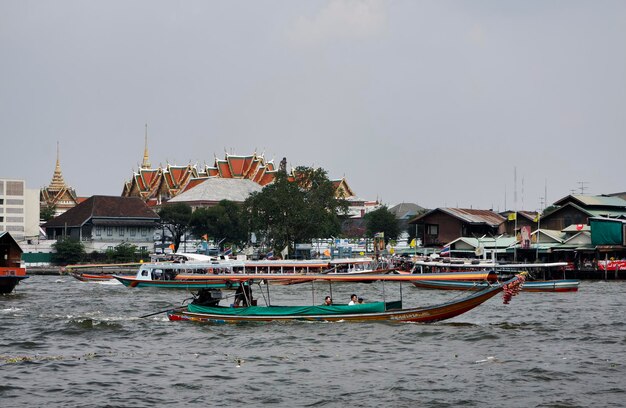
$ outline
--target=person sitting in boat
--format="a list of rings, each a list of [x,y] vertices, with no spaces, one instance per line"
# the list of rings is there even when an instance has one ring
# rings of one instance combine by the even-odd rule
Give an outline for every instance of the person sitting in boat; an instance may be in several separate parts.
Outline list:
[[[251,289],[250,285],[245,285],[241,282],[235,293],[235,301],[234,303],[235,307],[241,307],[239,306],[247,307],[254,304],[252,297]]]
[[[347,304],[350,306],[357,304],[358,300],[358,298],[356,294],[352,294],[350,299],[351,299],[349,303]]]
[[[324,301],[324,305],[327,306],[331,306],[332,304],[332,300],[330,296],[326,296]]]
[[[192,302],[194,304],[206,306],[214,306],[212,307],[218,306],[221,298],[219,290],[204,288],[200,289]]]
[[[364,302],[364,298],[360,297],[358,299],[358,304],[363,304]]]

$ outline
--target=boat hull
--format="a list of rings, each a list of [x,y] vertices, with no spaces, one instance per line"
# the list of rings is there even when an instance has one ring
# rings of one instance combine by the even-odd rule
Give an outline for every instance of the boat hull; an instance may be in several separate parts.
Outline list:
[[[235,315],[229,314],[192,312],[184,309],[173,310],[168,313],[168,318],[172,321],[187,321],[218,324],[223,323],[266,322],[313,321],[327,321],[334,322],[338,321],[357,322],[385,321],[392,322],[413,322],[430,323],[448,319],[458,316],[480,305],[502,291],[502,285],[497,285],[476,292],[463,299],[434,306],[417,308],[389,310],[378,312],[354,313],[338,313],[326,314],[322,312],[315,314],[278,314],[248,315],[244,313]]]
[[[98,274],[78,273],[70,273],[75,278],[83,282],[101,282],[115,280],[114,275],[110,274]]]
[[[204,288],[219,289],[230,289],[235,288],[240,284],[237,282],[232,282],[228,280],[194,280],[190,279],[172,280],[143,280],[132,277],[127,277],[114,275],[113,277],[127,287],[134,288],[143,288],[147,287],[158,288],[183,289],[200,289]]]
[[[28,278],[26,274],[26,270],[23,268],[10,268],[2,267],[0,270],[0,294],[7,294],[12,292],[17,284],[22,280]]]
[[[566,280],[540,281],[526,281],[523,286],[523,291],[528,292],[573,292],[578,291],[579,281],[574,279],[570,279]],[[466,290],[470,291],[475,290],[479,290],[489,286],[489,284],[485,282],[448,281],[435,281],[425,280],[423,281],[413,281],[413,285],[419,288],[429,289],[452,290]]]

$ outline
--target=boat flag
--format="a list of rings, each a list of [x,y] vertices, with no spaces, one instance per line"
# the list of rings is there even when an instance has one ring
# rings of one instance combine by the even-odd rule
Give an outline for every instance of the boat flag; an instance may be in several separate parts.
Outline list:
[[[416,246],[416,240],[414,237],[410,243],[410,247],[413,248],[417,247]]]
[[[449,256],[450,254],[450,247],[449,245],[445,245],[440,252],[440,256]]]
[[[328,249],[326,249],[323,253],[325,256],[330,257],[331,253],[330,255],[330,250]]]
[[[513,221],[516,220],[516,214],[517,216],[516,212],[515,212],[508,214],[508,219],[509,221]]]
[[[227,247],[229,248],[225,248],[223,255],[228,256],[232,255],[232,247]]]
[[[270,251],[266,253],[266,258],[273,258],[274,256],[274,252],[275,251],[271,250]]]
[[[206,241],[208,241],[208,234],[205,234],[204,236],[203,234],[201,238]]]
[[[288,255],[288,248],[290,247],[286,246],[281,252],[281,255],[283,259],[286,259]]]

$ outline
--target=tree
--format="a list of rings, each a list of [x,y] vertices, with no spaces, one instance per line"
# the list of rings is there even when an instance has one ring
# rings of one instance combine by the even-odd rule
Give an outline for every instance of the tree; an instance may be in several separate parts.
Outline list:
[[[230,244],[239,245],[245,242],[247,238],[247,233],[240,206],[233,202],[228,200],[222,200],[216,206],[205,208],[200,208],[193,212],[190,221],[190,230],[195,237],[200,237],[206,234],[218,241],[223,239],[226,243]]]
[[[46,205],[42,210],[41,208],[40,216],[40,220],[43,221],[48,221],[53,218],[54,218],[56,210],[56,206],[52,205]]]
[[[385,243],[387,243],[391,240],[396,240],[400,232],[398,221],[394,214],[390,212],[386,206],[381,206],[381,207],[366,214],[364,218],[366,223],[366,236],[372,237],[379,232],[383,232],[384,234]]]
[[[69,238],[61,238],[51,245],[55,252],[52,255],[52,263],[59,265],[76,264],[82,260],[85,254],[84,246],[80,241]]]
[[[347,213],[347,204],[345,200],[336,198],[334,192],[334,186],[322,168],[314,169],[306,167],[299,167],[294,170],[295,180],[291,181],[285,172],[277,172],[274,182],[264,187],[262,191],[254,193],[245,201],[243,206],[249,229],[265,239],[267,246],[280,251],[286,246],[291,248],[295,242],[302,242],[320,237],[327,237],[339,234],[341,217]]]
[[[127,242],[123,242],[113,248],[113,249],[107,250],[107,258],[112,261],[116,263],[132,262],[136,260],[137,254],[137,247],[134,245]]]
[[[165,204],[158,213],[161,218],[161,223],[162,227],[168,229],[172,235],[174,247],[174,252],[177,252],[181,242],[182,236],[188,231],[192,213],[192,207],[185,203],[175,203],[173,204]]]

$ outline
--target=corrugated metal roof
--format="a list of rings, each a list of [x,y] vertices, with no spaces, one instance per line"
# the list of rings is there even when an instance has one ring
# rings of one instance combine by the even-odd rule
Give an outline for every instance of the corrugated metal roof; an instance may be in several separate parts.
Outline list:
[[[495,227],[503,223],[506,219],[496,212],[489,210],[468,209],[454,208],[439,208],[439,210],[470,224],[486,224]]]
[[[497,239],[492,237],[479,239],[470,237],[461,237],[445,245],[452,245],[457,242],[461,241],[474,248],[481,246],[484,248],[504,248],[508,247],[516,242],[516,237],[501,237]]]
[[[599,217],[612,218],[616,217],[625,216],[626,218],[626,209],[621,210],[617,210],[619,209],[607,211],[609,210],[600,210],[590,209],[586,212],[590,213],[595,217]]]
[[[586,231],[590,231],[590,226],[585,224],[572,224],[562,230],[564,232],[573,232]]]
[[[626,200],[616,196],[602,196],[580,195],[571,195],[556,202],[555,204],[559,205],[563,202],[569,201],[568,198],[574,199],[587,206],[600,206],[617,207],[621,207],[626,208]]]

